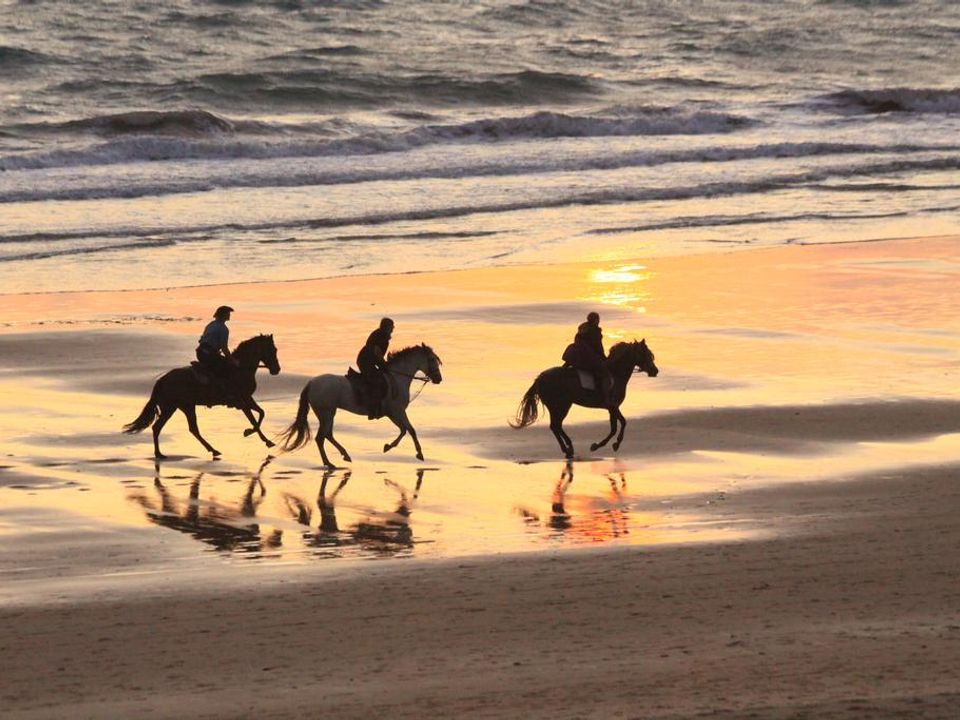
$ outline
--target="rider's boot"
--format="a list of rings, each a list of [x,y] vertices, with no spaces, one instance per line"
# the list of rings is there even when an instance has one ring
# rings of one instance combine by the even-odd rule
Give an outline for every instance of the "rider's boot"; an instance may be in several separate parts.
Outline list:
[[[599,392],[602,407],[607,408],[612,407],[611,390],[609,379],[605,373],[597,373],[596,377],[596,381]]]

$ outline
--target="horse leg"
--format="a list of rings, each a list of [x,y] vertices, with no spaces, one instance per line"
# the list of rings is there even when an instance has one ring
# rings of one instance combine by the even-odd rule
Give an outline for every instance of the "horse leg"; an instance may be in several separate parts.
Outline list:
[[[383,444],[383,452],[385,453],[398,445],[407,432],[406,426],[391,416],[391,420],[396,424],[400,431],[397,437],[392,442]]]
[[[248,408],[241,408],[251,424],[251,427],[243,430],[244,437],[249,437],[251,434],[258,433],[262,439],[265,439],[260,431],[260,428],[265,415],[263,409],[250,397]],[[254,420],[251,413],[247,410],[255,412],[259,415],[258,419]]]
[[[407,420],[407,424],[408,430],[410,435],[413,440],[416,450],[416,455],[417,459],[423,461],[424,459],[421,446],[419,442],[417,434],[415,430],[412,425]]]
[[[260,427],[265,413],[256,403],[252,403],[252,406],[241,408],[247,418],[253,426],[253,429],[244,429],[244,436],[248,436],[255,431],[268,448],[274,447],[274,443],[263,434]],[[259,420],[254,420],[253,413],[254,409],[259,412]]]
[[[330,441],[340,453],[344,461],[349,462],[353,462],[347,450],[335,438],[333,434],[333,427],[336,410],[333,410],[329,416],[328,423],[320,422],[321,427],[319,432],[325,435],[326,439]]]
[[[625,417],[620,410],[619,407],[615,408],[617,419],[620,424],[620,428],[617,439],[612,445],[612,449],[616,452],[619,448],[622,442],[627,422]]]
[[[162,405],[158,416],[154,423],[152,428],[155,452],[155,459],[164,459],[167,457],[160,451],[159,444],[159,436],[162,429],[170,418],[176,411],[176,406]]]
[[[592,452],[604,446],[617,431],[618,421],[617,416],[620,412],[610,407],[609,412],[610,431],[603,439],[598,442],[591,444],[590,449]],[[619,443],[614,443],[614,451],[617,448]]]
[[[333,469],[336,467],[329,459],[326,452],[324,443],[326,438],[332,434],[333,414],[328,411],[321,412],[314,409],[314,412],[319,422],[319,428],[315,438],[321,457],[323,464],[328,468]]]
[[[560,447],[566,458],[571,459],[574,457],[574,450],[572,441],[562,428],[562,422],[568,413],[570,408],[569,403],[565,406],[547,406],[550,417],[550,428],[559,443]]]
[[[182,412],[186,415],[190,432],[215,458],[222,454],[210,445],[201,435],[198,428],[196,412],[196,407],[192,405],[187,405],[180,408]]]

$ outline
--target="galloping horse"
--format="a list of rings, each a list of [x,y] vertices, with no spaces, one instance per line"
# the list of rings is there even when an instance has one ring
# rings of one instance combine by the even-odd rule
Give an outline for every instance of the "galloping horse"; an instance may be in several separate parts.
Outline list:
[[[367,415],[367,406],[359,401],[348,378],[342,375],[324,374],[312,378],[302,390],[296,419],[278,438],[282,443],[284,450],[291,451],[306,445],[312,437],[307,413],[311,407],[319,422],[316,441],[324,466],[334,467],[328,458],[324,446],[325,440],[330,440],[347,462],[351,461],[348,451],[333,437],[333,424],[337,408],[361,415]],[[422,450],[415,430],[407,417],[406,409],[410,402],[410,386],[418,371],[426,374],[427,378],[435,384],[441,382],[440,359],[429,346],[422,344],[402,349],[388,356],[386,365],[389,393],[383,402],[382,411],[401,430],[396,439],[384,445],[383,452],[390,451],[409,432],[416,449],[416,458],[423,460]]]
[[[178,408],[186,415],[190,431],[215,458],[221,454],[200,435],[197,423],[196,405],[228,405],[227,400],[210,385],[203,384],[192,367],[183,367],[169,371],[155,382],[151,396],[138,418],[124,427],[123,432],[130,434],[141,432],[152,425],[155,454],[156,458],[163,459],[158,440],[161,430]],[[252,395],[256,388],[255,373],[260,366],[266,367],[272,376],[281,372],[276,349],[272,335],[260,335],[241,342],[232,353],[238,364],[234,372],[233,384],[241,396],[235,407],[241,409],[253,427],[244,431],[245,437],[255,432],[268,447],[273,447],[273,443],[263,434],[260,428],[265,412],[253,399]],[[258,419],[254,419],[253,412],[259,413]]]
[[[561,450],[567,458],[573,458],[574,452],[572,441],[563,429],[562,423],[573,404],[596,408],[604,407],[598,390],[582,388],[577,369],[562,367],[554,367],[540,373],[522,399],[515,420],[509,424],[516,429],[530,425],[538,419],[538,402],[542,402],[549,411],[551,429],[560,445]],[[654,378],[658,373],[653,354],[646,344],[645,340],[617,343],[610,350],[606,365],[614,382],[608,397],[617,404],[609,407],[610,431],[606,437],[590,446],[592,452],[604,446],[616,432],[619,423],[619,434],[611,446],[617,452],[622,441],[627,421],[618,408],[625,398],[627,385],[635,367]]]

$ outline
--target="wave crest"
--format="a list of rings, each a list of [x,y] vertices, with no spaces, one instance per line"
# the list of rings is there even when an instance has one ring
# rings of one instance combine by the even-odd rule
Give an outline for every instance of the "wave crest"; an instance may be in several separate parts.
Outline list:
[[[234,131],[234,125],[228,120],[205,110],[194,109],[174,111],[136,111],[90,118],[65,123],[61,127],[68,130],[88,130],[104,135],[149,134],[154,135],[200,135],[226,133]]]
[[[850,114],[881,114],[895,112],[902,112],[922,114],[947,114],[960,113],[960,88],[946,89],[891,88],[874,90],[857,90],[849,89],[822,96],[823,100],[832,105],[842,112]]]

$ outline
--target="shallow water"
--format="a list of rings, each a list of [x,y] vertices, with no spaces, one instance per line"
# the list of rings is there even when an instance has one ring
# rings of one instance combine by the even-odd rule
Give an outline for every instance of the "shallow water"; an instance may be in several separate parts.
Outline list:
[[[728,501],[756,488],[850,477],[954,461],[960,439],[960,409],[953,396],[958,356],[956,244],[951,238],[551,267],[540,273],[518,268],[368,279],[368,296],[349,278],[319,282],[192,288],[170,292],[39,294],[0,301],[8,325],[0,336],[0,535],[0,575],[7,580],[5,598],[52,597],[80,584],[95,593],[107,577],[126,588],[137,578],[162,582],[183,572],[238,579],[243,568],[344,568],[379,559],[447,559],[498,554],[741,540],[804,530],[802,511],[786,517]],[[172,459],[155,465],[149,436],[124,436],[118,429],[139,412],[158,373],[189,358],[201,323],[191,312],[226,298],[239,309],[230,326],[236,339],[265,330],[274,332],[283,371],[277,378],[261,374],[257,397],[265,409],[267,434],[274,435],[294,418],[299,390],[314,373],[341,372],[352,361],[349,338],[364,338],[386,304],[395,310],[397,346],[428,342],[443,359],[443,383],[427,386],[410,408],[427,460],[416,461],[408,438],[387,456],[381,447],[397,433],[390,423],[340,413],[335,430],[354,458],[348,467],[324,471],[314,445],[272,458],[258,439],[241,435],[246,423],[237,411],[200,408],[200,431],[225,455],[217,462],[203,455],[179,414],[164,428],[162,448]],[[506,425],[537,372],[552,364],[570,337],[571,321],[598,307],[609,343],[645,337],[657,357],[660,375],[632,377],[623,410],[629,421],[619,460],[609,448],[590,454],[588,446],[608,431],[601,414],[577,407],[565,422],[579,452],[572,466],[564,462],[544,420],[520,432]]]

